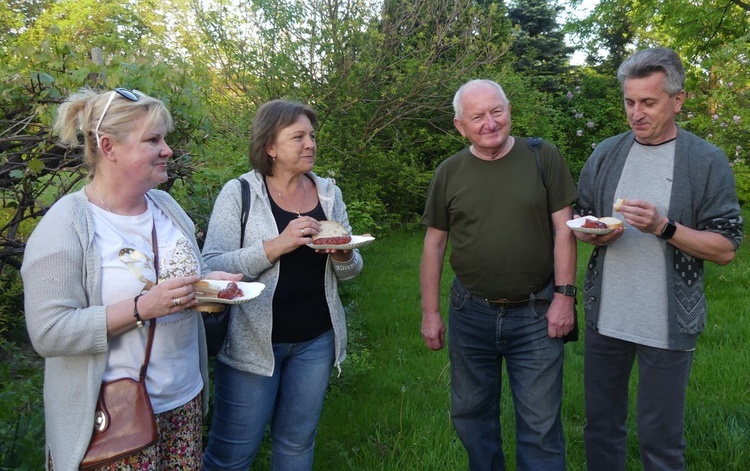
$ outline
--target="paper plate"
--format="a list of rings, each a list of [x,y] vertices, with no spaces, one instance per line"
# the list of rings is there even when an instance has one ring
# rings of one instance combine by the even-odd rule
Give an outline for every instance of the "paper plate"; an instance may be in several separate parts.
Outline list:
[[[580,218],[576,218],[568,221],[565,223],[575,232],[595,234],[607,234],[613,231],[613,228],[600,228],[602,229],[582,227],[587,219],[597,221],[598,218],[591,216],[585,216]]]
[[[310,243],[307,246],[314,249],[330,249],[345,250],[349,250],[366,246],[373,242],[375,238],[371,236],[359,236],[353,235],[350,243],[346,244],[334,245],[326,244],[318,245]]]
[[[243,294],[242,296],[231,299],[224,299],[216,297],[216,295],[203,295],[200,293],[196,293],[196,299],[203,303],[234,304],[240,304],[245,303],[257,297],[265,287],[264,283],[254,282],[236,282],[237,286],[242,290]],[[229,283],[229,281],[221,280],[207,280],[213,285],[223,288]]]

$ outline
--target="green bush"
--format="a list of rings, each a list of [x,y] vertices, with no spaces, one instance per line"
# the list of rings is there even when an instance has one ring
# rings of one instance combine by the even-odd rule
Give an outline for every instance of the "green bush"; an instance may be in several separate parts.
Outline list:
[[[13,268],[6,267],[0,275],[0,314],[0,339],[4,339],[14,341],[22,341],[26,338],[25,322],[23,306],[23,287],[21,278],[19,272]]]
[[[43,376],[42,361],[29,349],[22,349],[18,344],[4,340],[0,335],[0,401],[3,405],[0,410],[0,470],[35,470],[44,469],[44,413],[42,395]]]

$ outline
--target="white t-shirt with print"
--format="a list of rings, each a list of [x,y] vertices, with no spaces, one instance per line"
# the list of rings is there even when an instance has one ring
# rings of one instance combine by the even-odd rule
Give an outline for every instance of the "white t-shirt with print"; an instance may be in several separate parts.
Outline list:
[[[146,280],[155,281],[152,242],[152,228],[155,223],[160,259],[160,279],[197,274],[199,270],[198,256],[194,251],[190,242],[167,216],[148,200],[148,210],[141,215],[125,216],[111,213],[92,204],[95,230],[95,242],[102,256],[102,298],[105,305],[110,305],[126,299],[133,299],[143,288]],[[158,319],[146,381],[154,412],[161,413],[183,405],[199,394],[203,386],[199,365],[198,326],[199,318],[194,311],[181,311]],[[143,362],[149,327],[133,329],[110,340],[108,361],[103,380],[108,381],[124,377],[137,379],[140,366]],[[131,270],[122,260],[138,260]],[[139,252],[126,250],[120,258],[122,249],[135,249]]]

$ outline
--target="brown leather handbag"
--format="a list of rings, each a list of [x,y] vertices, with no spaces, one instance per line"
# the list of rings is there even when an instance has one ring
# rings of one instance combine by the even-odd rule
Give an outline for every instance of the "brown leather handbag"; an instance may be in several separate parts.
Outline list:
[[[149,324],[149,331],[143,363],[140,369],[138,381],[128,378],[123,378],[108,382],[103,382],[100,390],[95,415],[94,432],[86,453],[79,467],[80,470],[92,470],[134,454],[158,442],[158,430],[153,410],[145,383],[156,326],[155,318]],[[152,229],[152,243],[157,284],[158,283],[159,263],[157,236],[154,223]]]
[[[91,470],[133,454],[158,442],[158,431],[154,413],[146,387],[145,380],[155,328],[155,322],[151,322],[145,358],[137,381],[131,378],[123,378],[108,382],[103,382],[99,394],[95,417],[94,433],[85,455],[80,465],[80,470]]]

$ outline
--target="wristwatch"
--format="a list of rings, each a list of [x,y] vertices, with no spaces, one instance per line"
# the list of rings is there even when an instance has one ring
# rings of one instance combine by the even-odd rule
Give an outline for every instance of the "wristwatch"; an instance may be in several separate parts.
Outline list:
[[[575,297],[577,293],[577,289],[575,286],[571,285],[556,285],[554,291],[555,289],[555,292],[563,294],[563,295],[571,297]]]
[[[661,233],[658,237],[664,240],[668,240],[668,239],[672,238],[676,231],[676,226],[675,222],[670,219],[665,225],[662,229]]]

